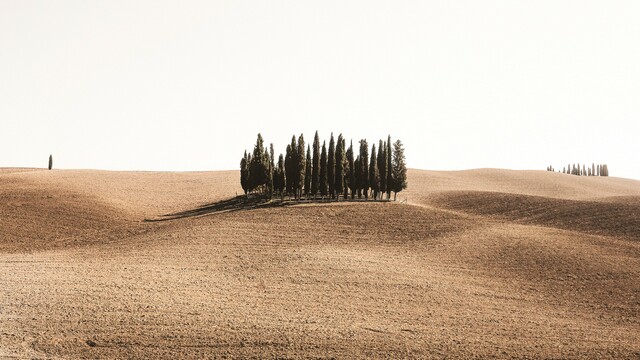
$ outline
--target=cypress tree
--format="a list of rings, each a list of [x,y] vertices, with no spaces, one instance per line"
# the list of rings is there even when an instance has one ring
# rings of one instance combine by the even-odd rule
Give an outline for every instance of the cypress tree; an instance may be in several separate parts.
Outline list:
[[[295,135],[293,135],[292,140],[290,145],[291,147],[291,182],[292,188],[291,195],[297,197],[299,186],[299,178],[300,178],[298,170],[298,164],[299,160],[298,151],[298,147]]]
[[[319,170],[319,191],[321,196],[323,197],[327,196],[328,192],[328,184],[327,175],[328,171],[327,167],[328,167],[327,151],[326,147],[325,142],[323,142],[320,160],[319,165],[320,169]]]
[[[394,144],[393,162],[392,169],[393,176],[394,180],[393,184],[394,198],[394,202],[396,199],[397,193],[407,188],[407,173],[406,162],[404,153],[404,149],[401,141],[397,140]]]
[[[305,165],[305,184],[304,191],[305,189],[305,194],[308,198],[311,194],[312,172],[312,164],[310,147],[308,144],[307,149]]]
[[[291,195],[294,191],[294,182],[295,178],[294,169],[294,159],[295,159],[292,146],[289,144],[286,149],[285,166],[286,193]]]
[[[305,183],[306,165],[305,148],[304,150],[305,142],[303,134],[301,134],[298,139],[298,143],[297,158],[298,161],[297,166],[297,180],[298,198],[302,198],[302,191]]]
[[[318,132],[317,130],[314,137],[313,148],[313,164],[311,176],[312,176],[311,185],[311,193],[315,199],[316,195],[317,197],[320,178],[320,148]]]
[[[354,173],[355,175],[354,180],[356,192],[358,198],[359,200],[362,196],[362,186],[361,188],[362,182],[361,180],[362,176],[362,165],[361,167],[362,161],[360,155],[357,155],[357,156],[354,162]]]
[[[269,195],[272,195],[274,191],[274,179],[275,163],[274,146],[272,142],[270,145],[269,160],[268,175],[267,190]]]
[[[282,154],[280,154],[278,162],[278,190],[277,190],[280,194],[282,199],[284,199],[285,190],[286,182],[285,166],[284,164],[285,162]]]
[[[247,151],[245,150],[243,158],[241,160],[240,165],[241,171],[240,169],[241,175],[241,186],[246,196],[249,190],[249,164]]]
[[[377,199],[380,185],[380,178],[377,165],[377,161],[378,157],[376,153],[376,148],[374,143],[371,150],[371,157],[369,165],[369,180],[372,192],[373,199]]]
[[[346,157],[345,152],[345,143],[341,133],[337,140],[335,156],[335,166],[334,187],[337,199],[345,190],[344,178],[345,176],[345,161]]]
[[[49,158],[48,165],[48,170],[52,170],[53,163],[53,159],[51,153]]]
[[[353,146],[352,141],[346,153],[347,161],[347,172],[346,181],[347,185],[350,190],[351,194],[351,199],[354,199],[355,195],[356,184],[355,179],[355,166],[354,162],[355,162],[353,151]],[[346,194],[346,188],[345,191]]]
[[[386,191],[387,173],[386,168],[387,170],[386,153],[386,144],[381,139],[379,142],[379,149],[377,162],[378,164],[378,168],[380,179],[380,189],[379,187],[380,195],[380,199],[382,199],[383,195]]]
[[[386,188],[387,192],[387,199],[390,199],[391,192],[395,187],[393,181],[394,181],[393,177],[392,166],[392,159],[391,138],[389,134],[388,136],[386,154],[386,160],[387,164],[386,168],[387,176]]]
[[[267,184],[268,180],[268,165],[269,167],[268,154],[265,152],[263,140],[261,134],[258,134],[257,140],[254,149],[252,158],[250,164],[249,171],[250,185],[249,187],[251,191],[259,187]]]
[[[587,165],[583,164],[582,175],[585,176],[587,175],[586,166]]]
[[[335,161],[336,163],[335,154],[335,144],[334,140],[333,133],[331,133],[328,152],[327,167],[327,180],[329,191],[329,195],[332,199],[335,195]]]
[[[360,181],[360,187],[363,192],[366,200],[368,196],[370,186],[369,175],[369,151],[368,144],[365,138],[360,141],[360,164],[359,164],[361,168],[360,172],[361,176]]]

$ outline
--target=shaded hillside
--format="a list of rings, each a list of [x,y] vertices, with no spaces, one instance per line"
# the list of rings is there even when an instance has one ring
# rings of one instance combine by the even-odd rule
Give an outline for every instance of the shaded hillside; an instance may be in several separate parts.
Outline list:
[[[430,201],[434,206],[463,212],[478,215],[488,216],[495,220],[512,221],[522,224],[529,224],[546,226],[583,233],[625,237],[634,240],[640,240],[640,201],[634,197],[615,198],[613,202],[604,200],[600,201],[569,200],[544,197],[493,192],[480,192],[459,191],[440,193],[433,196]]]

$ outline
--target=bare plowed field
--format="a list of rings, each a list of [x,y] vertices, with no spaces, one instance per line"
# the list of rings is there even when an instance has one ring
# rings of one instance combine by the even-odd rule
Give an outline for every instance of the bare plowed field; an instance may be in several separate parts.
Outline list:
[[[640,358],[640,183],[619,178],[578,177],[541,171],[475,170],[457,172],[409,171],[409,188],[394,202],[287,203],[283,206],[241,206],[232,200],[240,192],[237,172],[175,173],[0,169],[0,358],[448,358],[452,357],[599,358]]]

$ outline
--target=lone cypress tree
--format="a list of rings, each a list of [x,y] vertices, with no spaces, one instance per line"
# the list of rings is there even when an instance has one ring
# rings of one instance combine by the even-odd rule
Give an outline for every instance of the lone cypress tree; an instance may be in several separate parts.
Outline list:
[[[348,164],[347,165],[347,170],[348,176],[345,177],[348,178],[347,183],[351,193],[351,199],[354,199],[355,195],[356,186],[355,175],[355,162],[353,150],[352,140],[346,154]]]
[[[380,199],[382,199],[383,195],[386,191],[387,175],[386,149],[386,144],[381,139],[379,142],[379,149],[377,162],[378,164],[378,168],[380,179],[380,189],[379,187],[380,195]]]
[[[297,182],[298,196],[299,200],[302,196],[303,187],[305,183],[306,167],[305,146],[305,142],[303,134],[301,134],[298,139],[297,160],[298,160],[297,169],[297,176],[298,184]]]
[[[360,172],[361,176],[359,180],[359,186],[362,191],[366,200],[368,196],[370,186],[369,175],[369,151],[368,144],[365,138],[360,141],[360,163],[359,165],[361,169]]]
[[[336,196],[339,200],[339,196],[345,192],[345,184],[344,180],[345,176],[345,162],[346,158],[345,149],[345,143],[344,139],[341,133],[338,137],[336,146],[335,161],[335,168],[334,187],[336,194]]]
[[[391,191],[395,188],[392,167],[392,158],[391,139],[390,135],[388,135],[386,155],[387,167],[386,165],[387,179],[386,185],[387,195],[387,199],[390,199]]]
[[[312,176],[311,185],[311,193],[315,199],[318,193],[318,189],[320,178],[320,148],[318,132],[317,130],[314,137],[313,148],[313,166],[311,176]]]
[[[331,134],[329,145],[327,164],[327,180],[329,191],[329,195],[332,199],[335,195],[335,161],[336,163],[335,154],[335,144],[333,134],[332,132]]]
[[[305,192],[305,196],[309,197],[311,194],[312,171],[312,164],[310,147],[308,144],[307,148],[305,166],[305,186],[304,188]]]
[[[394,202],[397,197],[397,193],[407,188],[407,173],[406,162],[404,153],[404,149],[401,141],[397,140],[394,144],[394,148],[392,170],[393,176],[394,182],[393,180]]]
[[[52,155],[50,155],[48,163],[48,170],[52,170],[53,162],[53,160]]]
[[[319,191],[321,196],[323,197],[327,196],[328,192],[327,190],[328,185],[327,174],[328,173],[327,169],[328,165],[327,152],[325,142],[323,142],[320,160],[319,165],[320,169],[319,170]]]
[[[369,165],[369,180],[372,192],[372,198],[377,199],[380,186],[380,178],[377,165],[377,161],[378,157],[377,157],[375,144],[373,144],[371,151],[371,157]]]

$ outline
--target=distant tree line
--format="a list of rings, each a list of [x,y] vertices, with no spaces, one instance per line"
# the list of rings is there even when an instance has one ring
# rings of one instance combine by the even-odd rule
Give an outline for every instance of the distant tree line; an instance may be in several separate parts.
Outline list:
[[[266,150],[261,133],[257,135],[257,140],[252,153],[245,152],[240,162],[241,184],[245,194],[258,193],[269,196],[292,197],[299,199],[305,198],[352,199],[383,199],[385,193],[388,200],[394,192],[394,201],[398,193],[407,188],[407,170],[403,144],[399,139],[392,144],[390,135],[385,142],[379,140],[377,149],[374,143],[369,153],[369,146],[366,139],[359,140],[359,148],[355,149],[351,140],[348,147],[341,133],[336,140],[331,133],[328,149],[324,140],[320,146],[320,139],[316,130],[312,146],[305,143],[303,133],[296,139],[295,134],[286,148],[285,154],[280,154],[276,164],[273,144]]]
[[[563,167],[562,172],[563,173],[580,176],[609,176],[607,164],[602,164],[596,165],[593,162],[591,167],[586,167],[586,165],[582,163],[582,167],[578,164],[569,164],[565,167]],[[548,166],[546,171],[556,171],[552,166]]]

